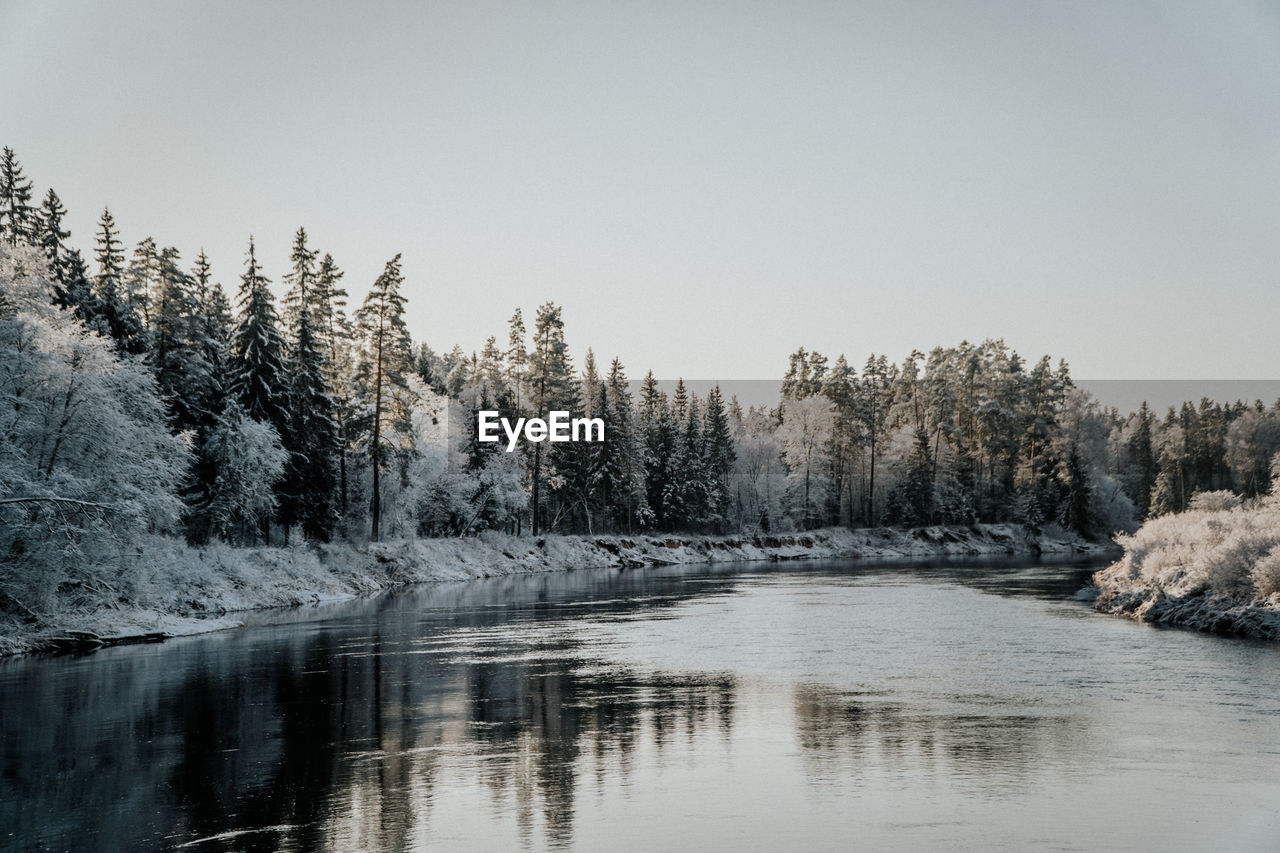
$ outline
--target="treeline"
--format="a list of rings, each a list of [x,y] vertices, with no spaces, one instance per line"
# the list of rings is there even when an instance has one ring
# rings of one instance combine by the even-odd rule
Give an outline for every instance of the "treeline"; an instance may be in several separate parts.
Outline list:
[[[250,239],[233,300],[217,281],[203,252],[187,265],[176,249],[145,238],[127,253],[109,210],[99,217],[90,259],[69,245],[61,199],[50,189],[38,204],[14,154],[6,148],[0,161],[0,238],[9,248],[5,290],[35,293],[44,279],[56,316],[10,304],[6,392],[16,403],[3,448],[10,457],[0,489],[14,525],[48,530],[74,506],[60,489],[80,475],[74,466],[116,464],[86,433],[91,406],[108,404],[92,372],[76,366],[76,352],[106,348],[113,361],[98,367],[131,387],[117,416],[165,430],[151,440],[163,472],[120,471],[151,490],[168,488],[173,504],[138,515],[152,531],[177,528],[192,542],[283,543],[298,535],[317,541],[411,535],[464,535],[490,529],[524,532],[767,531],[846,525],[1012,522],[1062,526],[1091,536],[1131,528],[1146,515],[1183,509],[1197,491],[1232,488],[1249,497],[1269,486],[1268,460],[1280,447],[1280,413],[1259,403],[1185,405],[1160,420],[1145,407],[1130,415],[1103,408],[1073,385],[1066,364],[1046,357],[1028,364],[999,340],[912,353],[899,364],[877,354],[860,367],[802,349],[791,356],[778,406],[744,408],[715,388],[701,398],[679,383],[668,392],[649,373],[636,390],[617,357],[603,370],[590,350],[575,369],[560,307],[544,303],[528,329],[521,311],[476,354],[413,343],[407,328],[399,256],[390,259],[357,309],[348,307],[342,269],[298,229],[278,301]],[[475,411],[494,408],[511,419],[562,410],[605,420],[605,442],[522,446],[515,452],[476,441]],[[37,326],[41,335],[65,338],[65,351],[46,350],[40,404],[27,355]],[[129,411],[145,407],[152,393],[160,421]],[[79,458],[66,449],[79,441],[86,448]]]

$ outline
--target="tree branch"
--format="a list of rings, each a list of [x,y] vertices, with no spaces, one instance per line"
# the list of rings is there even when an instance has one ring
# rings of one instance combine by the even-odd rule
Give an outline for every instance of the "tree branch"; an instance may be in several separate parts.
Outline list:
[[[23,497],[0,498],[0,505],[11,504],[36,503],[40,502],[73,505],[84,508],[94,508],[108,510],[116,509],[113,505],[61,497],[47,496],[31,496]]]

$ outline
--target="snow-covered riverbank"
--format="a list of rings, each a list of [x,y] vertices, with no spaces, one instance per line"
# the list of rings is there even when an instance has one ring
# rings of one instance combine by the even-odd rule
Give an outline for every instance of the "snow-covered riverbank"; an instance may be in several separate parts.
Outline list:
[[[1119,540],[1125,551],[1122,559],[1093,577],[1099,593],[1094,605],[1098,610],[1146,622],[1260,638],[1280,638],[1280,504],[1271,501],[1251,508],[1198,509],[1148,520],[1136,534]]]
[[[1106,554],[1109,547],[1064,534],[1036,534],[1015,525],[998,524],[963,527],[849,530],[837,528],[773,536],[678,536],[674,535],[517,537],[491,533],[474,538],[448,538],[378,543],[359,548],[348,545],[286,548],[232,548],[220,545],[196,549],[171,539],[152,538],[134,566],[129,603],[72,606],[38,624],[0,623],[0,655],[152,640],[239,627],[243,611],[346,599],[408,584],[563,570],[735,561],[846,558],[885,559],[975,555]]]

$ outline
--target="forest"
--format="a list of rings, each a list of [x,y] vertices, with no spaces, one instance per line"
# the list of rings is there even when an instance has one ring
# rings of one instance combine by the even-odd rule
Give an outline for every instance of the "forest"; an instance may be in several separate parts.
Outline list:
[[[78,579],[76,566],[131,558],[139,535],[169,534],[193,544],[253,545],[471,535],[493,529],[515,534],[656,532],[763,533],[830,527],[909,526],[1007,521],[1039,528],[1055,526],[1095,538],[1133,529],[1146,518],[1185,510],[1197,493],[1230,490],[1246,500],[1269,491],[1272,457],[1280,448],[1280,403],[1198,401],[1160,413],[1104,408],[1073,384],[1065,361],[1025,360],[999,339],[912,352],[897,362],[875,353],[860,364],[801,348],[790,355],[777,405],[744,407],[715,387],[702,396],[648,374],[634,381],[618,356],[600,362],[590,348],[575,366],[561,306],[546,301],[527,319],[518,307],[503,328],[474,352],[413,339],[405,321],[405,284],[398,255],[389,259],[358,305],[350,304],[340,264],[298,228],[287,269],[265,270],[250,236],[242,263],[226,289],[203,250],[190,259],[148,237],[127,250],[111,212],[104,208],[87,250],[71,246],[62,200],[52,188],[40,197],[11,148],[0,159],[0,450],[0,609],[23,608],[33,577]],[[495,410],[513,421],[561,410],[606,422],[604,442],[505,446],[476,441],[476,411]]]

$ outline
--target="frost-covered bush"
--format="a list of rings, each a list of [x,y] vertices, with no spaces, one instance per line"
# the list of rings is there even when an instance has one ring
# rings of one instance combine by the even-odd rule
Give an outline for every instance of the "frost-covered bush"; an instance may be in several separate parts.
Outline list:
[[[1280,592],[1280,547],[1274,547],[1255,564],[1251,570],[1252,580],[1258,595],[1262,597],[1269,597]]]
[[[176,492],[190,465],[190,451],[184,438],[171,436],[153,379],[142,364],[118,358],[110,342],[87,331],[72,314],[52,306],[52,285],[41,277],[45,263],[30,249],[0,245],[0,398],[5,402],[0,408],[0,611],[39,618],[59,595],[69,598],[108,596],[116,600],[126,594],[124,575],[136,537],[146,532],[174,530],[182,507]]]
[[[1125,553],[1121,560],[1097,576],[1105,591],[1156,589],[1174,595],[1188,594],[1203,590],[1237,599],[1265,597],[1280,589],[1280,508],[1263,505],[1258,507],[1214,510],[1196,509],[1149,519],[1134,535],[1117,538]]]
[[[1200,492],[1192,496],[1188,508],[1193,511],[1224,511],[1236,509],[1241,506],[1242,501],[1240,497],[1228,490]]]

